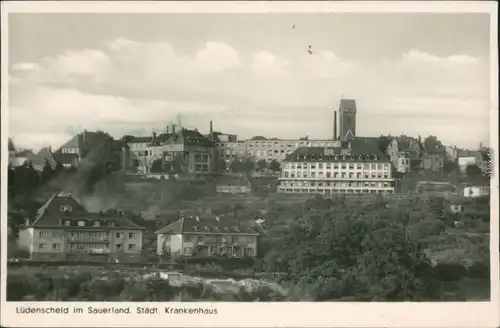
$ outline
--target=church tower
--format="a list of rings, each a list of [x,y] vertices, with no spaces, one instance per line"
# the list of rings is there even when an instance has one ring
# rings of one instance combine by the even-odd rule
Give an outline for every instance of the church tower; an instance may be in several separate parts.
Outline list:
[[[356,134],[356,115],[357,109],[355,100],[351,99],[341,99],[339,107],[339,134],[340,140],[349,140],[355,138]]]

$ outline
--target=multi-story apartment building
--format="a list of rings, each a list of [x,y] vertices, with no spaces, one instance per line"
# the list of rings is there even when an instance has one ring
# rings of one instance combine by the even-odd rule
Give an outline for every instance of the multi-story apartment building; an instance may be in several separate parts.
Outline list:
[[[37,216],[33,219],[27,219],[24,225],[20,229],[18,243],[20,247],[29,251],[32,260],[53,261],[117,262],[139,262],[141,257],[142,233],[143,229],[125,217],[118,211],[111,211],[96,213],[90,213],[70,194],[56,193],[39,210]]]
[[[264,139],[246,140],[247,158],[255,161],[264,160],[268,162],[275,160],[281,162],[285,159],[287,155],[291,154],[300,147],[340,147],[341,142],[334,140],[307,140],[307,138],[301,139]]]
[[[411,171],[415,169],[419,169],[421,165],[421,161],[424,150],[422,145],[420,141],[414,138],[409,137],[405,136],[399,136],[401,137],[392,138],[386,150],[386,153],[394,167],[397,172],[402,173],[406,173]]]
[[[341,147],[328,148],[322,147],[308,147],[300,148],[288,156],[283,163],[278,192],[283,193],[346,194],[363,194],[394,193],[394,182],[390,160],[378,150],[376,139],[368,138],[357,138],[349,141]]]
[[[191,256],[226,256],[238,258],[247,257],[255,257],[257,254],[258,238],[259,234],[237,223],[234,218],[220,217],[191,217],[183,217],[156,232],[157,236],[157,254],[161,256],[167,253],[172,255]]]
[[[126,136],[122,138],[128,145],[131,151],[132,160],[140,173],[151,173],[154,163],[159,160],[160,161],[164,172],[191,173],[208,173],[213,171],[215,153],[213,143],[196,130],[190,130],[182,128],[178,131],[173,130],[173,133],[167,133],[157,136],[154,132],[151,138],[137,138]]]

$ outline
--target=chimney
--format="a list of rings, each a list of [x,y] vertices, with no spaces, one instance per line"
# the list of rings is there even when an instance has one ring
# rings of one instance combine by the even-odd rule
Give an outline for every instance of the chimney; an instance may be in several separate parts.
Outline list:
[[[170,133],[169,132],[169,127],[167,124],[166,129],[166,134]]]
[[[216,221],[219,222],[220,222],[220,219],[217,215],[216,217]]]
[[[152,135],[152,139],[153,145],[156,141],[156,132],[153,132]]]
[[[29,226],[30,222],[30,219],[29,218],[25,218],[25,225],[28,226]]]
[[[196,217],[196,221],[199,222],[200,222],[200,219],[197,215]]]
[[[212,133],[213,131],[213,123],[214,122],[210,121],[210,128],[209,126],[210,131],[208,132]]]
[[[333,138],[333,140],[337,140],[338,137],[337,132],[337,111],[334,111],[334,118],[333,135],[334,133]]]

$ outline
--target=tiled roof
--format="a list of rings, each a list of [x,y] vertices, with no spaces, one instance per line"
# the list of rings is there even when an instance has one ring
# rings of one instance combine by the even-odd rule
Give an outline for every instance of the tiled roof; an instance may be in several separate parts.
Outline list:
[[[37,215],[29,227],[39,228],[46,227],[67,227],[63,225],[64,220],[70,220],[71,224],[69,228],[73,229],[82,228],[87,229],[91,228],[100,229],[104,228],[123,229],[144,229],[139,226],[117,212],[89,213],[71,194],[63,193],[56,193],[39,209]],[[71,211],[61,212],[61,206],[71,206]],[[84,227],[77,227],[77,221],[87,221]],[[93,221],[99,221],[102,225],[99,227],[93,227]],[[106,224],[110,221],[114,221],[114,226],[110,227]]]
[[[32,157],[31,161],[34,166],[44,166],[47,159],[51,167],[55,167],[57,163],[55,160],[53,155],[51,151],[48,147],[44,147],[34,156]]]
[[[372,154],[376,155],[380,157],[384,157],[385,153],[384,155],[379,149],[378,144],[378,138],[366,137],[358,137],[349,141],[351,148],[351,152],[353,155]]]
[[[195,130],[182,129],[176,132],[168,141],[168,143],[178,144],[191,145],[199,145],[207,147],[213,147],[213,143],[200,133]]]
[[[372,162],[388,162],[386,156],[377,149],[373,152],[370,152],[371,146],[366,145],[366,148],[362,148],[355,144],[351,147],[351,154],[343,154],[343,149],[339,148],[307,147],[301,147],[292,153],[286,156],[284,162],[349,162],[353,161]],[[366,150],[369,152],[364,152]]]
[[[341,99],[340,101],[339,110],[344,110],[356,112],[356,101],[353,99]]]
[[[143,137],[137,136],[126,135],[119,139],[128,143],[150,143],[152,140],[152,136],[145,136]]]
[[[80,134],[76,134],[78,135],[73,136],[69,141],[64,144],[61,148],[82,148],[83,146],[83,136]]]
[[[155,232],[157,234],[182,234],[189,233],[212,234],[217,234],[224,233],[258,235],[258,233],[238,223],[240,222],[232,217],[197,217],[191,216],[189,217],[182,217],[171,224]]]

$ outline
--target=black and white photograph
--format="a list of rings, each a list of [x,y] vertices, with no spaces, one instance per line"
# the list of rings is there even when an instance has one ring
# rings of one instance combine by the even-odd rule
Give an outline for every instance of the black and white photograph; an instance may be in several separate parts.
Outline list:
[[[2,61],[2,301],[14,310],[2,316],[2,326],[17,317],[36,323],[60,314],[59,321],[73,326],[79,310],[69,306],[85,301],[81,315],[93,315],[93,324],[104,323],[104,314],[116,315],[123,324],[164,325],[163,317],[193,303],[199,320],[212,322],[228,303],[267,303],[292,304],[291,317],[300,315],[301,307],[313,302],[323,309],[322,325],[328,324],[327,306],[366,304],[457,304],[463,307],[448,314],[471,317],[458,322],[482,327],[485,322],[498,322],[498,182],[496,162],[498,145],[498,62],[496,31],[497,4],[478,2],[478,10],[448,12],[417,9],[398,12],[358,10],[336,11],[335,4],[316,3],[317,10],[285,10],[288,2],[242,6],[220,3],[208,13],[184,3],[183,10],[154,10],[153,1],[145,12],[98,10],[89,3],[80,5],[93,10],[66,9],[26,10],[2,7]],[[473,319],[473,304],[488,305],[489,316]],[[44,301],[64,309],[40,309]],[[283,322],[286,310],[267,324]],[[243,325],[244,317],[232,319],[230,326]]]

